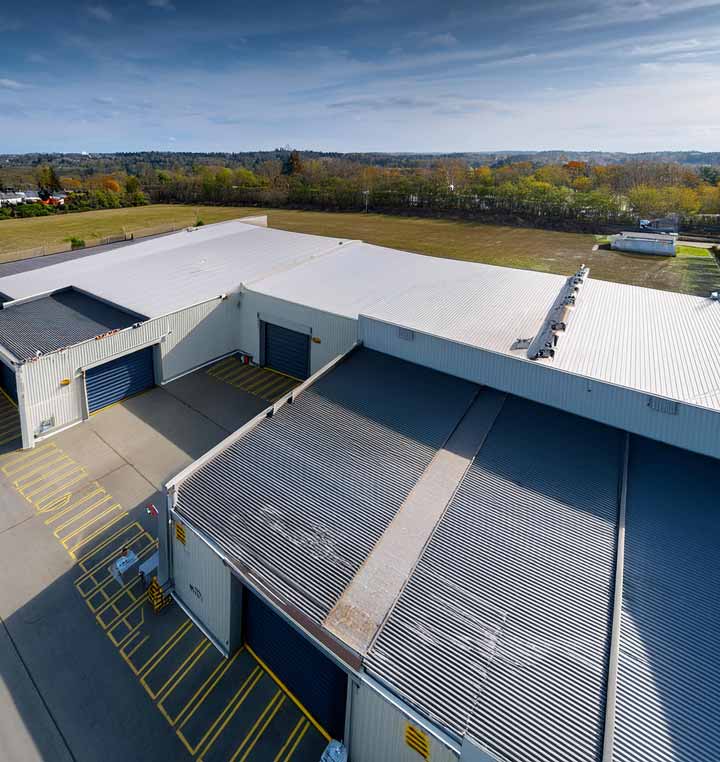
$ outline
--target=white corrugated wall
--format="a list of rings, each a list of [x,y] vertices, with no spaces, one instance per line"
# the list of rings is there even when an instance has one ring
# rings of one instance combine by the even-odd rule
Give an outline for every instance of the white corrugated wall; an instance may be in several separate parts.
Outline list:
[[[353,692],[351,709],[350,758],[353,762],[378,762],[382,761],[403,762],[419,762],[423,757],[406,743],[406,735],[409,731],[411,738],[427,739],[429,753],[426,758],[432,762],[457,762],[459,756],[453,749],[442,743],[418,723],[366,683],[355,683],[352,688]]]
[[[231,574],[229,569],[215,552],[188,527],[174,519],[172,527],[172,547],[174,592],[224,650],[229,650],[230,640],[232,606],[231,599]]]
[[[225,299],[217,298],[162,317],[156,318],[98,339],[94,339],[41,357],[23,365],[23,399],[21,403],[26,411],[28,433],[34,437],[68,426],[83,419],[85,412],[83,370],[89,367],[150,345],[159,345],[161,359],[160,368],[155,369],[157,380],[162,383],[213,359],[236,349],[236,333],[233,322],[240,318],[236,294]],[[27,441],[24,446],[31,446],[33,442]]]
[[[414,331],[409,334],[400,330],[399,326],[360,315],[359,337],[367,347],[513,394],[692,451],[720,458],[720,413],[681,403],[671,403],[666,407],[674,413],[660,411],[663,401],[655,407],[648,404],[654,398],[646,393],[601,382],[558,370],[546,365],[525,361]],[[528,430],[532,431],[532,421],[528,421]]]
[[[260,357],[260,343],[259,314],[270,323],[274,317],[290,326],[294,324],[312,329],[310,373],[314,373],[334,358],[350,349],[357,339],[357,323],[355,319],[296,304],[252,291],[246,291],[241,296],[240,318],[238,322],[238,347],[258,361]]]

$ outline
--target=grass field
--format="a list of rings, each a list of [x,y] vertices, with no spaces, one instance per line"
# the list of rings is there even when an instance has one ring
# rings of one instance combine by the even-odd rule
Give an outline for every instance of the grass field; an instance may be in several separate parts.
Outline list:
[[[596,236],[490,225],[468,221],[421,218],[355,213],[333,213],[287,210],[263,210],[255,208],[202,207],[174,205],[154,205],[146,207],[80,213],[63,216],[0,221],[0,262],[17,258],[17,251],[50,244],[58,244],[72,236],[87,240],[171,224],[180,226],[193,224],[198,216],[206,224],[253,214],[268,214],[270,226],[291,231],[358,239],[385,246],[436,256],[563,274],[573,273],[583,262],[589,266],[593,277],[612,281],[702,295],[720,287],[720,272],[714,258],[702,250],[682,252],[684,256],[672,258],[632,255],[606,250],[592,251]]]

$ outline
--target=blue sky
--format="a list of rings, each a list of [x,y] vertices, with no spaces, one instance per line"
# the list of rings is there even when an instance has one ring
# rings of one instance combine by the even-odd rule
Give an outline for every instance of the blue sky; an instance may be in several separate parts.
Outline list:
[[[672,149],[720,150],[720,3],[707,0],[574,0],[500,1],[352,0],[259,3],[169,0],[40,2],[3,4],[0,10],[0,152],[151,150],[252,150],[284,146],[322,150],[449,151],[559,148],[638,151]]]

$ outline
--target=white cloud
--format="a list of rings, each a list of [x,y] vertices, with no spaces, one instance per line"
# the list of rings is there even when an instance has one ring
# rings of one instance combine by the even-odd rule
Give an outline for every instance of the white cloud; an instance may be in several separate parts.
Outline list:
[[[27,86],[13,79],[4,78],[0,78],[0,88],[15,90],[20,90]]]
[[[101,5],[93,5],[87,7],[87,14],[94,19],[104,22],[111,22],[113,19],[113,14],[109,9]]]
[[[447,47],[452,47],[458,44],[458,39],[451,32],[447,32],[430,36],[427,40],[427,44],[434,46]]]
[[[570,16],[566,22],[560,25],[560,29],[575,30],[595,28],[617,24],[626,24],[651,21],[675,14],[687,14],[698,10],[714,8],[718,6],[718,0],[610,0],[601,4],[594,10]]]

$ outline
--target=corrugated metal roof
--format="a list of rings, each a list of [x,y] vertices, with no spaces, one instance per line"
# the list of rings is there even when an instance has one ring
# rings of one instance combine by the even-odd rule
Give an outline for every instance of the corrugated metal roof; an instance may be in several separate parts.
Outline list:
[[[0,344],[6,348],[19,360],[31,359],[38,353],[51,352],[94,337],[110,330],[124,328],[140,321],[141,317],[116,308],[76,291],[69,290],[54,295],[7,307],[0,310]]]
[[[581,762],[598,759],[601,754],[614,570],[620,447],[619,432],[518,398],[509,398],[365,662],[368,670],[391,685],[412,704],[459,735],[467,734],[503,760]]]
[[[213,540],[224,552],[248,565],[269,587],[319,623],[327,615],[436,452],[459,420],[478,389],[475,385],[366,350],[359,350],[324,378],[180,484],[177,512]]]
[[[720,537],[720,514],[717,496],[718,462],[634,436],[631,443],[624,572],[624,588],[616,716],[614,760],[618,762],[715,762],[720,754],[720,660],[718,656],[718,635],[720,631],[720,569],[718,541]]]
[[[237,289],[244,283],[336,250],[348,240],[292,233],[231,221],[153,239],[86,257],[67,260],[45,267],[0,278],[0,290],[16,299],[30,297],[71,285],[150,317],[157,317]]]
[[[260,279],[251,290],[353,318],[359,314],[529,362],[524,350],[511,348],[517,338],[533,338],[540,330],[548,312],[566,279],[562,276],[410,254],[358,242],[335,256],[303,265],[290,271]],[[720,364],[717,360],[717,348],[720,344],[720,303],[711,299],[589,279],[583,285],[576,307],[570,314],[568,331],[560,335],[556,358],[536,361],[563,371],[705,407],[720,409]]]

